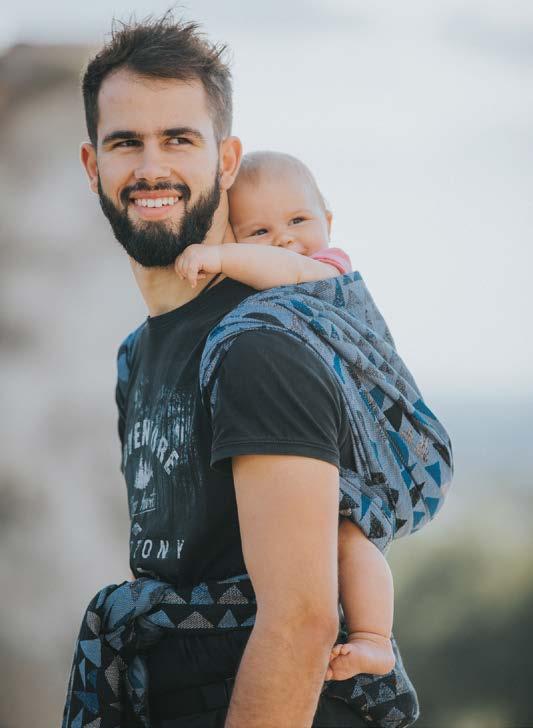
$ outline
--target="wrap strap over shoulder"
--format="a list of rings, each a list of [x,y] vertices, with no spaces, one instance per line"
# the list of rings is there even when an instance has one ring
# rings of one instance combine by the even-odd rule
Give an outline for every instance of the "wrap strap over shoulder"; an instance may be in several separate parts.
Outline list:
[[[217,373],[225,355],[237,337],[246,331],[271,330],[293,337],[309,348],[332,372],[340,388],[348,417],[356,471],[340,468],[339,512],[355,522],[380,550],[386,551],[392,540],[417,531],[432,520],[441,507],[450,486],[453,470],[451,443],[446,430],[424,401],[413,377],[398,354],[390,331],[358,272],[354,272],[326,280],[270,289],[248,297],[221,320],[208,336],[200,366],[200,387],[205,406],[213,413],[217,395]]]

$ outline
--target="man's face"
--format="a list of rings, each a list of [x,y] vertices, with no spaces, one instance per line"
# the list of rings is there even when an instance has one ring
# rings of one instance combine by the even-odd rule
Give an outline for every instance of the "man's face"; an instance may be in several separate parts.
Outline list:
[[[99,96],[98,146],[96,151],[97,179],[90,184],[99,194],[101,206],[113,229],[115,236],[134,260],[146,267],[169,266],[189,244],[202,242],[208,232],[220,200],[219,169],[219,154],[203,85],[198,80],[188,83],[172,80],[141,78],[122,68],[103,82]]]

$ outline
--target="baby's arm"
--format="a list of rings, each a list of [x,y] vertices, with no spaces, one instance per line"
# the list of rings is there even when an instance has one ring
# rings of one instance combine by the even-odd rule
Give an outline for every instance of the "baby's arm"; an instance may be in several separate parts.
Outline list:
[[[188,246],[175,262],[176,272],[183,278],[187,278],[194,288],[198,278],[204,278],[205,274],[222,273],[233,279],[259,290],[334,277],[339,275],[339,270],[334,266],[282,248],[262,244],[240,243],[227,243],[220,245],[196,244]]]

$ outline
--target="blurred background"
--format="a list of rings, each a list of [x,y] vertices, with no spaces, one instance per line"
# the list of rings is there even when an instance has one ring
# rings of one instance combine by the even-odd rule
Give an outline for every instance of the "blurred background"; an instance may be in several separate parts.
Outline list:
[[[210,37],[232,46],[235,87],[235,130],[248,150],[270,148],[294,153],[310,165],[334,213],[333,241],[347,249],[367,283],[425,397],[452,434],[456,461],[455,489],[442,513],[428,529],[394,545],[390,558],[396,581],[396,635],[421,702],[420,728],[518,728],[533,726],[533,529],[529,526],[533,504],[533,346],[531,337],[533,141],[533,7],[532,2],[479,0],[374,0],[271,0],[260,5],[240,0],[192,0],[177,12],[203,23]],[[0,382],[3,414],[0,420],[0,728],[50,728],[59,726],[75,638],[86,604],[102,586],[129,578],[127,500],[120,472],[114,396],[116,347],[147,315],[124,254],[114,239],[78,162],[79,143],[86,138],[79,84],[81,68],[109,31],[111,19],[162,13],[169,5],[158,0],[95,0],[82,4],[29,1],[3,8],[0,29]]]

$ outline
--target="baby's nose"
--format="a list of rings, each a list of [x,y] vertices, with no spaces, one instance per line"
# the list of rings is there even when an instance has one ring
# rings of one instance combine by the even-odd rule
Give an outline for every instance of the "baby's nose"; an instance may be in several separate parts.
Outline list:
[[[288,233],[282,233],[278,236],[277,243],[278,245],[284,247],[288,246],[290,244],[294,241],[294,237],[292,234]]]

